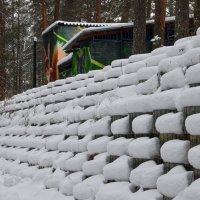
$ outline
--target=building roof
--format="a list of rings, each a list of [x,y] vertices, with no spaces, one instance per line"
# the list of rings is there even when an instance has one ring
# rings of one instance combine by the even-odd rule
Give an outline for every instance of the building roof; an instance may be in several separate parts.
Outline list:
[[[73,52],[71,52],[71,53],[67,55],[67,56],[60,60],[59,60],[57,64],[58,66],[63,64],[64,63],[65,63],[71,60],[73,56]]]
[[[117,30],[115,29],[126,28],[133,28],[134,24],[133,22],[129,23],[119,23],[113,24],[109,26],[97,27],[91,27],[83,30],[79,32],[75,35],[62,47],[64,51],[65,50],[70,51],[75,43],[86,35],[90,33],[98,32],[102,31]],[[166,17],[166,22],[171,22],[175,20],[175,17],[173,16],[171,17]],[[154,22],[154,20],[148,20],[147,19],[146,24],[153,24]]]
[[[92,27],[98,27],[107,26],[111,26],[115,24],[121,24],[119,23],[96,23],[80,22],[70,22],[60,21],[56,21],[53,23],[45,29],[42,33],[42,35],[43,35],[47,33],[57,26],[59,25],[70,26],[77,26]]]

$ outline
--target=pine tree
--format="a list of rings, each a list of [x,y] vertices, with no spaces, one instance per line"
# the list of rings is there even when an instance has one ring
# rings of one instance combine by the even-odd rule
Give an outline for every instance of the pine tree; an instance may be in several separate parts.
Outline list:
[[[146,1],[142,0],[135,0],[134,3],[134,15],[133,20],[134,18],[133,38],[133,52],[134,54],[145,53],[146,51]]]
[[[96,22],[99,23],[101,22],[101,0],[96,0]]]
[[[166,5],[167,1],[165,0],[155,0],[155,15],[154,32],[154,36],[158,36],[160,38],[159,42],[159,46],[162,46],[164,43],[165,29],[165,25],[166,9]]]
[[[60,14],[60,0],[55,0],[55,6],[54,17],[54,21],[55,21],[59,20]]]
[[[194,27],[195,33],[196,31],[200,26],[200,1],[199,0],[195,0],[194,11]]]
[[[175,27],[175,39],[177,40],[181,38],[186,37],[189,35],[189,0],[176,0],[176,10]]]
[[[149,19],[151,18],[152,5],[150,4],[152,4],[152,0],[147,0],[146,13],[146,18]]]
[[[167,6],[169,11],[168,15],[170,16],[174,16],[175,14],[175,0],[168,0],[167,2]]]
[[[4,0],[0,0],[0,99],[1,101],[5,99],[5,82],[6,76],[5,78],[6,73],[5,72],[5,64],[6,60],[5,55],[5,23],[6,18],[5,16],[6,14],[5,9],[5,5]]]

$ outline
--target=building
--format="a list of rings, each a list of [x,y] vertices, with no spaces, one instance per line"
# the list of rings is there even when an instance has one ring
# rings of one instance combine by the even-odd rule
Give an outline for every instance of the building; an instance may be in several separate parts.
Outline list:
[[[48,82],[51,81],[56,80],[59,78],[58,73],[59,75],[59,71],[57,67],[57,63],[60,59],[64,58],[67,54],[62,50],[62,47],[75,35],[86,28],[91,27],[95,27],[110,26],[114,24],[106,23],[90,23],[76,22],[72,22],[56,21],[48,27],[48,28],[44,30],[42,34],[45,52],[45,56],[46,74],[46,78]]]
[[[59,78],[64,78],[75,75],[79,73],[85,73],[91,70],[98,69],[110,64],[112,60],[128,57],[135,52],[132,47],[133,37],[133,30],[134,26],[133,23],[100,24],[96,23],[56,22],[56,24],[51,25],[48,29],[43,32],[44,43],[45,47],[45,52],[48,52],[47,57],[46,69],[48,81],[55,80]],[[166,20],[164,46],[174,45],[174,37],[175,17],[168,17]],[[154,20],[148,20],[146,24],[147,30],[146,34],[147,52],[152,51],[152,44],[151,40],[154,36],[153,32],[154,26]],[[193,19],[191,18],[190,27],[190,34],[193,35]]]

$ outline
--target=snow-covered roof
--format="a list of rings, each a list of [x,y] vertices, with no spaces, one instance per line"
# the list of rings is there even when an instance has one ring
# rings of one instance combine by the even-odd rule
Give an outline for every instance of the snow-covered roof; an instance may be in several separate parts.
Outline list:
[[[58,66],[63,64],[64,63],[65,63],[70,60],[72,59],[73,53],[72,51],[71,53],[67,55],[67,56],[60,60],[59,60],[57,64]]]
[[[120,23],[110,24],[110,26],[93,27],[88,28],[83,30],[79,32],[70,39],[63,47],[64,50],[70,50],[72,46],[80,37],[89,33],[95,32],[106,31],[118,29],[123,28],[132,28],[134,25],[133,21],[128,23]],[[164,21],[168,22],[175,21],[175,16],[170,16],[172,17],[166,17],[166,20]],[[147,19],[146,24],[153,24],[154,22],[153,18],[152,20],[148,20]],[[190,15],[190,18],[194,17],[192,16],[194,15]]]
[[[60,24],[60,25],[69,26],[77,26],[92,27],[97,27],[106,26],[110,26],[114,24],[117,24],[115,23],[96,23],[80,22],[72,22],[60,21],[56,21],[53,23],[45,29],[42,33],[42,35],[46,34],[47,33],[55,27]]]

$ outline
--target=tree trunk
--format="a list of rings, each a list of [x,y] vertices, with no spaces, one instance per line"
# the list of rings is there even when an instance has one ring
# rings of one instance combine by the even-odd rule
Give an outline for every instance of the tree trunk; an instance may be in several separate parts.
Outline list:
[[[101,21],[101,0],[96,0],[96,23],[100,23]]]
[[[135,0],[134,3],[134,20],[133,37],[133,52],[134,54],[145,53],[146,51],[146,1],[142,0]]]
[[[177,40],[181,38],[189,36],[189,0],[176,0],[176,12],[175,29],[175,40]]]
[[[45,30],[47,26],[47,20],[46,7],[46,0],[42,0],[42,29]]]
[[[20,93],[22,88],[22,69],[21,60],[22,62],[21,55],[21,29],[20,25],[21,27],[20,22],[20,8],[21,2],[22,1],[18,0],[17,15],[18,13],[17,22],[17,71],[18,69],[17,74],[18,78],[17,89],[17,93]]]
[[[155,0],[155,15],[154,32],[154,36],[159,36],[157,37],[161,38],[159,42],[159,46],[162,46],[164,43],[165,29],[165,25],[166,9],[166,5],[167,1],[165,0]]]
[[[149,19],[151,18],[151,14],[152,8],[151,6],[152,0],[147,0],[146,13],[146,18]]]
[[[126,0],[124,4],[123,3],[123,7],[122,14],[121,23],[127,23],[129,19],[129,15],[131,6],[131,4],[130,0]]]
[[[60,0],[55,0],[55,6],[54,17],[54,21],[55,21],[59,20],[60,14]]]
[[[175,5],[174,7],[175,0],[168,0],[168,6],[169,12],[169,16],[174,16],[175,14]]]
[[[5,56],[5,17],[5,8],[4,1],[2,0],[0,0],[0,6],[1,10],[0,15],[0,99],[1,101],[5,99],[5,86],[6,88],[5,82],[6,78],[5,67],[5,61],[6,63]]]
[[[200,0],[195,0],[194,13],[194,30],[196,33],[196,31],[200,26]]]

